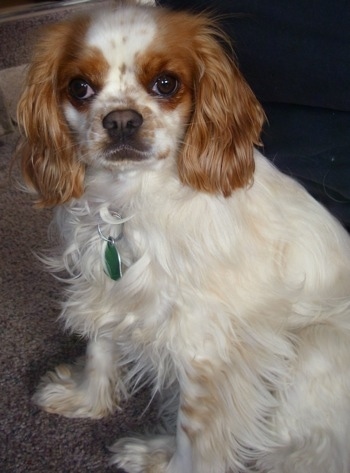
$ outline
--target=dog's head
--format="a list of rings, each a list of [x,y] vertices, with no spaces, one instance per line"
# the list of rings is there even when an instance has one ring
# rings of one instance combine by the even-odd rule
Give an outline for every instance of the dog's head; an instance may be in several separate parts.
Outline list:
[[[224,36],[207,16],[176,12],[154,7],[121,4],[111,11],[74,18],[48,28],[38,45],[28,72],[25,89],[19,103],[18,116],[23,135],[19,148],[24,176],[29,184],[39,194],[39,203],[44,206],[60,204],[83,194],[85,166],[111,168],[122,170],[146,167],[159,160],[176,159],[180,178],[183,183],[200,191],[230,195],[234,189],[245,186],[251,181],[254,170],[253,146],[258,143],[263,119],[262,110],[234,63],[222,47]]]

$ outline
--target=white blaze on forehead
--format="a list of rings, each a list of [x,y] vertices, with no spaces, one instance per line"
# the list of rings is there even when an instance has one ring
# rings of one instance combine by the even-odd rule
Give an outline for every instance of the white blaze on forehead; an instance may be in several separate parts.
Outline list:
[[[135,56],[150,45],[154,39],[156,32],[156,24],[153,16],[154,12],[152,7],[124,7],[111,11],[105,12],[96,18],[93,22],[87,34],[87,42],[90,46],[99,48],[103,54],[104,57],[114,71],[118,70],[123,71],[127,68],[133,68],[135,61]]]

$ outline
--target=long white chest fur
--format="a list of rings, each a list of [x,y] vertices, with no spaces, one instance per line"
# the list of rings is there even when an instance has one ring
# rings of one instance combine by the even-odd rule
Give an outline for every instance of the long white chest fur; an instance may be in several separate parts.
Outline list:
[[[332,301],[344,296],[344,303],[334,309],[342,317],[341,309],[350,306],[346,295],[350,280],[350,249],[344,233],[343,254],[337,253],[338,241],[332,246],[332,227],[327,228],[324,210],[309,196],[305,202],[305,216],[301,215],[297,199],[305,199],[305,191],[288,178],[284,178],[257,153],[257,170],[252,188],[238,191],[228,199],[195,192],[181,184],[176,177],[176,170],[166,162],[157,163],[157,170],[118,176],[103,171],[89,180],[84,198],[58,211],[57,218],[66,246],[58,268],[65,266],[72,274],[69,287],[70,296],[65,304],[63,313],[67,326],[85,336],[94,337],[104,332],[122,346],[128,362],[144,359],[142,368],[156,366],[159,378],[170,358],[176,359],[183,351],[192,352],[194,358],[211,358],[214,352],[230,364],[236,355],[235,351],[246,345],[251,350],[265,351],[268,364],[270,355],[285,361],[294,355],[291,334],[314,323],[315,319],[327,321],[332,315]],[[124,236],[116,243],[123,263],[124,275],[118,282],[107,277],[103,267],[105,243],[98,232],[98,224],[104,236],[116,237],[121,231]],[[126,221],[121,225],[114,216],[116,212]],[[319,234],[314,234],[319,220]]]

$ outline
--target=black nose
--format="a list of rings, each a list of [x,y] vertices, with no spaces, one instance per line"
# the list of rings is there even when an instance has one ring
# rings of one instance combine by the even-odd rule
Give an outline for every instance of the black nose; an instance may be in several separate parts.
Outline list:
[[[134,110],[126,109],[128,110],[116,110],[111,112],[103,118],[102,122],[103,126],[107,131],[110,137],[116,139],[121,139],[126,138],[131,136],[139,129],[143,122],[143,117],[139,113]]]

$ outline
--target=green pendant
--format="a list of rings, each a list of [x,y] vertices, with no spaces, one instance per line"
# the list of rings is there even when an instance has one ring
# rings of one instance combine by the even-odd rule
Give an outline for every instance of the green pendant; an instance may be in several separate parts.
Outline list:
[[[119,253],[112,239],[108,240],[105,251],[105,264],[107,273],[109,277],[113,280],[118,280],[122,277],[121,260]]]

